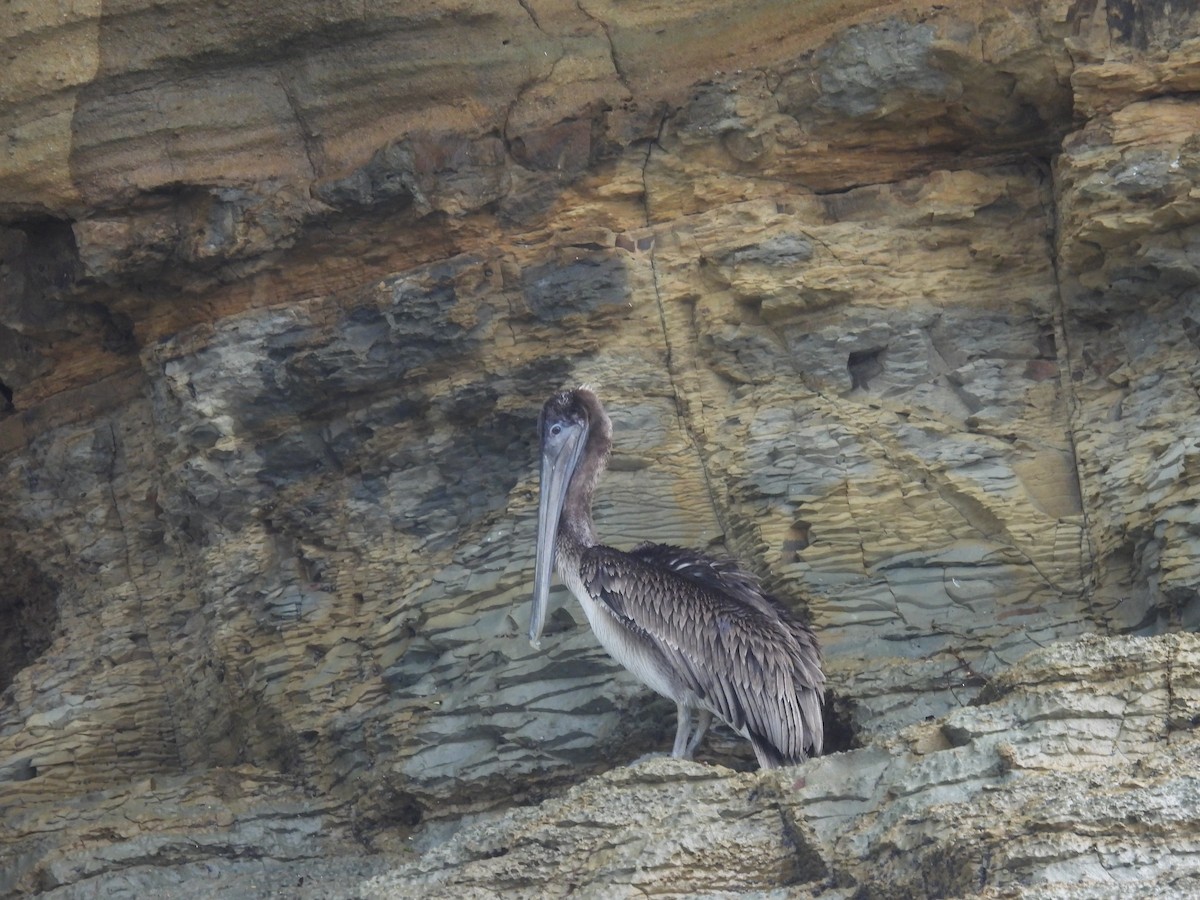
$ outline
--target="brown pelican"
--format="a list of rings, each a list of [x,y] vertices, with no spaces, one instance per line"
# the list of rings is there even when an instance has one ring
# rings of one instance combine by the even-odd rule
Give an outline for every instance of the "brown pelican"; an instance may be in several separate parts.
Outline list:
[[[646,543],[626,553],[598,543],[591,515],[592,493],[608,461],[612,443],[612,423],[592,390],[581,388],[556,393],[543,405],[538,424],[541,453],[539,523],[530,641],[538,649],[547,611],[552,561],[561,579],[579,601],[596,636],[609,654],[650,688],[677,703],[678,721],[672,756],[691,758],[714,714],[751,742],[761,768],[771,768],[821,753],[823,739],[821,702],[824,679],[818,642],[810,630],[761,589],[756,579],[733,563],[672,546]],[[698,713],[696,730],[692,732],[692,712]]]

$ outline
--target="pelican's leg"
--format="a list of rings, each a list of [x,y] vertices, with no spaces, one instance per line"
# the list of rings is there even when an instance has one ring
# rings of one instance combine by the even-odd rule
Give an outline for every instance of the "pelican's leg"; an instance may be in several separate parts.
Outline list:
[[[691,759],[694,753],[704,736],[711,722],[712,714],[709,710],[701,708],[699,712],[696,731],[692,735],[686,746],[683,758]]]
[[[688,738],[691,726],[691,707],[677,702],[677,729],[671,757],[680,758],[687,758]]]

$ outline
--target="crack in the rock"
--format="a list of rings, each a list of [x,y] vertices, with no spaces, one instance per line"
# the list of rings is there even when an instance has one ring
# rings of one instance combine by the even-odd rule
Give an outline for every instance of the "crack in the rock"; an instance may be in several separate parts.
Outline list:
[[[505,110],[503,120],[500,126],[500,138],[504,146],[505,152],[509,159],[513,158],[512,141],[509,131],[511,118],[514,112],[521,104],[526,96],[534,87],[548,82],[552,79],[557,68],[567,54],[560,41],[558,56],[551,61],[549,68],[545,73],[534,76],[520,85],[514,97]]]
[[[616,48],[611,29],[608,23],[588,10],[581,1],[577,0],[576,5],[580,12],[592,21],[599,25],[603,31],[609,46],[609,53],[614,71],[620,83],[632,94],[632,89],[620,61]]]
[[[676,375],[675,356],[671,341],[671,335],[660,285],[657,263],[657,241],[653,235],[649,255],[651,276],[666,356],[666,367],[677,418],[682,432],[695,452],[714,519],[721,531],[723,541],[731,533],[722,511],[723,507],[717,500],[712,477],[698,436],[687,413],[686,406]],[[651,226],[650,205],[650,192],[647,180],[647,170],[654,147],[658,146],[670,112],[663,108],[654,139],[648,142],[641,170],[642,186],[641,195],[645,227]]]
[[[1067,305],[1063,298],[1062,282],[1058,269],[1058,261],[1055,253],[1050,253],[1050,260],[1054,273],[1057,314],[1055,322],[1055,343],[1062,347],[1061,361],[1058,361],[1058,377],[1067,411],[1068,427],[1064,428],[1070,453],[1070,460],[1075,476],[1075,484],[1079,486],[1081,527],[1080,536],[1079,585],[1084,595],[1086,612],[1094,624],[1101,624],[1096,613],[1096,573],[1097,565],[1096,546],[1092,541],[1092,523],[1087,511],[1087,503],[1082,501],[1086,496],[1083,466],[1075,439],[1075,425],[1079,424],[1079,397],[1075,395],[1075,386],[1070,372],[1072,368],[1072,357],[1067,327]]]
[[[522,9],[526,12],[536,28],[543,33],[546,33],[542,27],[538,18],[534,10],[528,1],[529,0],[517,0]]]
[[[1056,353],[1061,389],[1067,414],[1067,426],[1064,430],[1080,498],[1080,516],[1082,523],[1080,539],[1080,566],[1079,581],[1087,614],[1096,625],[1102,624],[1095,606],[1097,554],[1092,538],[1081,456],[1075,438],[1076,426],[1079,420],[1080,400],[1075,392],[1072,374],[1072,357],[1065,299],[1057,249],[1059,212],[1052,191],[1046,218],[1052,232],[1047,237],[1049,257],[1054,280],[1055,319],[1055,347],[1061,347],[1061,355]],[[1053,184],[1053,171],[1048,176]]]
[[[643,214],[643,225],[648,228],[651,224],[650,195],[647,172],[654,147],[659,145],[669,114],[664,108],[660,118],[654,139],[647,142],[647,146],[640,172],[642,187],[641,195]],[[654,252],[655,248],[652,244],[650,258],[651,267],[657,295],[658,283]],[[661,305],[661,295],[658,299]]]
[[[313,127],[297,98],[293,88],[288,79],[280,72],[276,80],[287,101],[290,110],[298,128],[302,146],[311,171],[311,176],[314,180],[319,177],[321,169],[320,162],[321,150],[317,132]]]
[[[1163,726],[1163,741],[1170,741],[1170,734],[1173,729],[1173,711],[1175,707],[1174,667],[1178,650],[1178,643],[1173,643],[1169,650],[1165,664],[1164,681],[1167,697]]]

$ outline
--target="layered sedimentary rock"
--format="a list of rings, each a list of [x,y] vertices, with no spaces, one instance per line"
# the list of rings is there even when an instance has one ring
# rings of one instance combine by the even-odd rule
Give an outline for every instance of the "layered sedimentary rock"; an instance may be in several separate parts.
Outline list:
[[[680,860],[710,855],[688,891],[766,890],[803,883],[830,896],[962,896],[1034,883],[1085,893],[1108,877],[1167,893],[1166,852],[1192,877],[1196,823],[1169,799],[1192,793],[1195,651],[1185,634],[1197,626],[1197,414],[1200,28],[1193,10],[1144,4],[728,5],[497,4],[225,6],[128,3],[48,11],[27,3],[4,26],[12,53],[0,103],[0,642],[0,891],[178,890],[268,893],[286,876],[313,896],[495,888],[539,892],[549,883],[678,889]],[[614,416],[616,453],[597,500],[597,528],[616,547],[653,539],[736,554],[813,624],[827,651],[829,757],[776,776],[667,763],[609,771],[670,742],[670,709],[602,654],[574,603],[560,589],[541,654],[524,640],[536,498],[533,422],[550,390],[592,382]],[[751,769],[745,744],[718,730],[701,749],[702,760]],[[664,824],[686,807],[707,844],[688,846]],[[609,862],[570,823],[603,829]],[[1047,797],[1043,818],[1010,816],[1036,794]],[[463,815],[487,818],[432,853]],[[1148,824],[1122,846],[1121,816]],[[619,808],[648,810],[625,828]]]
[[[526,896],[545,896],[569,885],[582,894],[728,895],[804,884],[808,888],[791,896],[938,897],[996,896],[1111,896],[1115,885],[1128,884],[1166,896],[1188,896],[1200,886],[1200,876],[1191,864],[1198,842],[1196,757],[1200,750],[1191,719],[1200,700],[1195,635],[1164,638],[1091,639],[1032,654],[991,684],[984,704],[960,708],[936,723],[916,725],[864,748],[817,759],[802,768],[741,775],[682,761],[654,760],[601,775],[544,804],[469,825],[413,862],[365,881],[361,891],[368,897],[455,897],[505,888]]]

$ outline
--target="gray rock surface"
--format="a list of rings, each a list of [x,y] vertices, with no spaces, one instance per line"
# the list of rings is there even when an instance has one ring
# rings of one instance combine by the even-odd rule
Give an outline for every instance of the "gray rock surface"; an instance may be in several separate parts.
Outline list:
[[[366,896],[561,892],[854,897],[1197,895],[1195,805],[1198,388],[1200,23],[1192,6],[1136,3],[785,4],[460,3],[279,6],[132,2],[59,8],[19,0],[1,29],[10,52],[0,112],[0,896]],[[654,539],[736,554],[811,622],[827,648],[829,755],[782,773],[757,774],[745,743],[717,728],[693,763],[632,760],[669,745],[673,711],[602,654],[573,601],[557,589],[543,653],[525,641],[536,495],[534,419],[551,389],[593,382],[614,416],[617,449],[595,510],[601,535],[619,548]]]

